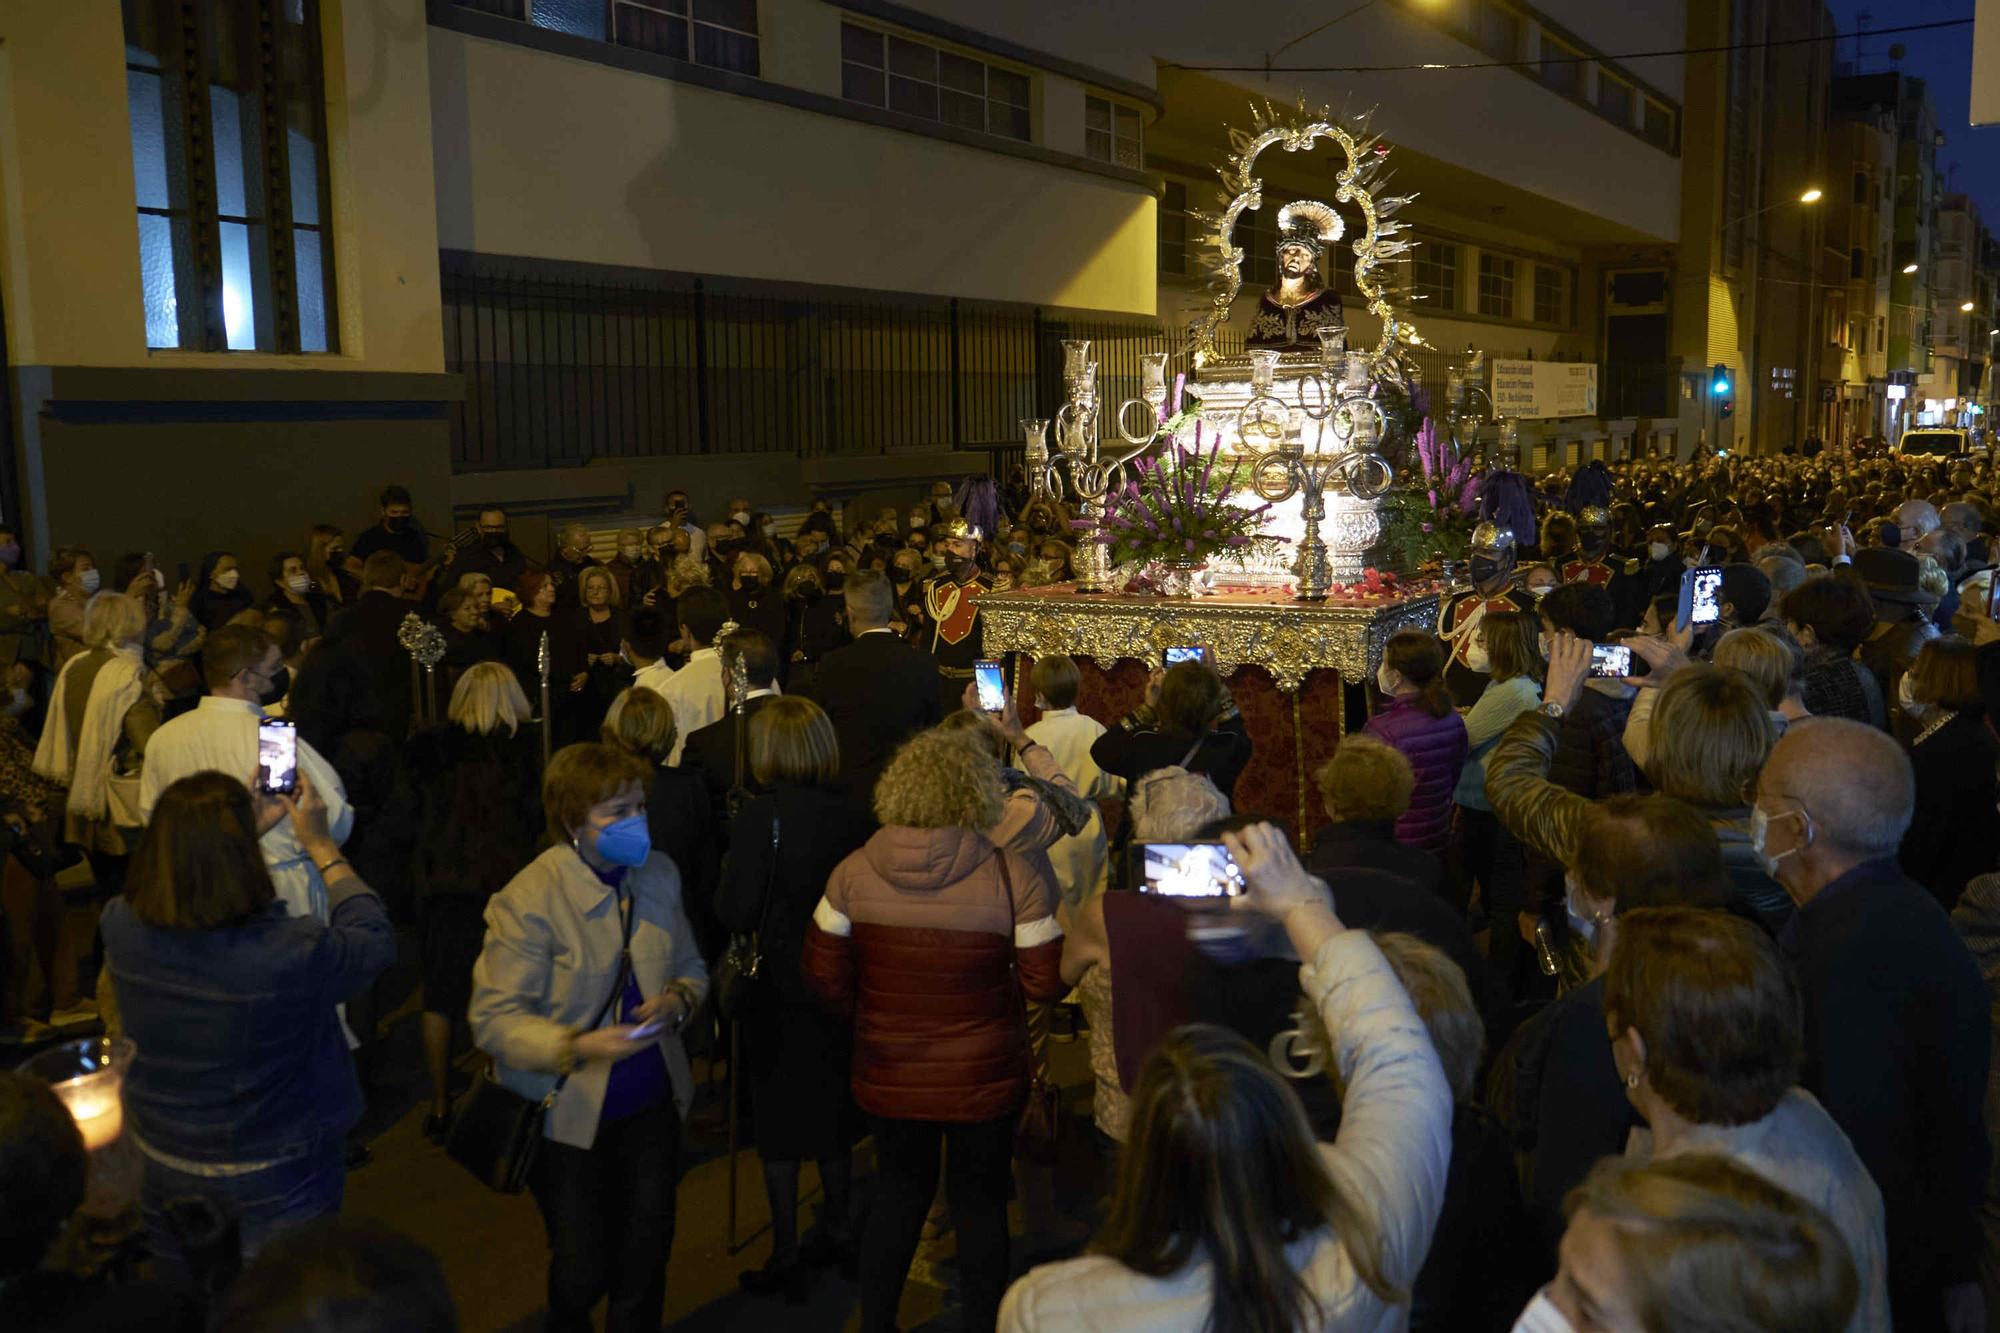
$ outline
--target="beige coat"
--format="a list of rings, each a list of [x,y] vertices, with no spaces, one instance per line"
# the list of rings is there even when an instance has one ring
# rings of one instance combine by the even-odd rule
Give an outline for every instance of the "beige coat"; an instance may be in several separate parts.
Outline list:
[[[572,847],[563,844],[544,851],[491,899],[484,913],[488,932],[475,968],[469,1018],[475,1044],[495,1060],[500,1084],[521,1095],[539,1101],[555,1084],[558,1059],[567,1038],[593,1019],[616,983],[622,937],[616,895],[600,881]],[[628,872],[625,888],[634,898],[631,957],[639,988],[650,999],[676,979],[690,984],[697,999],[707,992],[708,976],[685,914],[679,872],[667,855],[654,851],[645,864]],[[591,1147],[603,1105],[610,1063],[599,1059],[577,1065],[546,1119],[546,1137],[579,1149]],[[663,1029],[657,1036],[678,1108],[685,1117],[693,1089],[689,1064],[679,1033]],[[615,1004],[599,1026],[616,1025]]]

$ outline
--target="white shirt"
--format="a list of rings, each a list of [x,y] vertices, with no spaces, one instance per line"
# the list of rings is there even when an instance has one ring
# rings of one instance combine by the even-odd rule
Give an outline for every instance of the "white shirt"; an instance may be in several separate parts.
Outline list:
[[[1079,794],[1090,800],[1123,796],[1124,780],[1103,772],[1091,757],[1091,746],[1106,730],[1103,724],[1073,708],[1047,710],[1026,732],[1029,738],[1049,750],[1061,772],[1072,780]],[[1074,907],[1106,888],[1108,863],[1106,836],[1100,814],[1093,809],[1088,825],[1078,833],[1060,838],[1047,851],[1064,902]]]
[[[645,687],[665,697],[667,683],[676,674],[664,659],[660,659],[636,670],[633,683],[633,687]]]
[[[211,695],[200,699],[196,708],[164,724],[149,741],[141,774],[140,815],[148,823],[163,791],[174,782],[199,772],[219,771],[244,782],[252,779],[257,767],[257,725],[264,715],[256,703]],[[289,819],[282,819],[262,836],[259,843],[277,895],[291,915],[328,920],[327,894],[322,878],[297,838]],[[298,766],[325,804],[328,829],[335,843],[344,843],[352,829],[353,812],[336,771],[301,737],[297,743]]]
[[[681,524],[681,530],[688,535],[690,542],[689,555],[698,560],[703,559],[707,551],[707,539],[705,531],[699,525],[689,522]]]
[[[714,646],[696,650],[685,665],[656,689],[673,708],[677,733],[674,747],[667,760],[668,766],[679,766],[688,735],[722,717],[724,710],[723,669],[719,652]]]

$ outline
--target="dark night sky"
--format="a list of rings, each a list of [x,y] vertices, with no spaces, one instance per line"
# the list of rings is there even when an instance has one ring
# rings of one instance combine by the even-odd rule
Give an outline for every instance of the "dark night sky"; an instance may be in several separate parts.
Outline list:
[[[1977,203],[1983,223],[1991,230],[2000,230],[2000,125],[1974,129],[1968,125],[1972,27],[1968,24],[1934,31],[1865,38],[1861,43],[1860,71],[1869,72],[1889,69],[1888,48],[1897,42],[1908,48],[1904,59],[1892,67],[1925,79],[1939,128],[1947,138],[1937,157],[1939,173],[1950,173],[1947,190],[1968,193]],[[1972,0],[1827,0],[1838,32],[1849,33],[1861,29],[1940,21],[1971,16]],[[1856,60],[1856,43],[1852,39],[1840,41],[1835,61],[1844,63]]]

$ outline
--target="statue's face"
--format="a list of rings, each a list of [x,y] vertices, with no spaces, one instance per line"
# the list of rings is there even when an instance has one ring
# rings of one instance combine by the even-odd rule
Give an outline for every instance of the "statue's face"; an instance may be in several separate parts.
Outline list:
[[[1281,250],[1278,257],[1280,270],[1283,276],[1288,279],[1300,279],[1307,275],[1315,266],[1315,255],[1311,249],[1300,245],[1288,245]]]

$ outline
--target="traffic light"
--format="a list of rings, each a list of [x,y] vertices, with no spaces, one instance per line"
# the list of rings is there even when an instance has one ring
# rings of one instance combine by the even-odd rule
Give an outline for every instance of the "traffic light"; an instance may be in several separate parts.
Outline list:
[[[1730,374],[1726,365],[1718,363],[1713,368],[1711,380],[1711,394],[1720,400],[1729,397],[1732,392]]]
[[[1718,363],[1713,367],[1710,384],[1711,398],[1714,403],[1718,422],[1730,419],[1733,415],[1734,402],[1732,382],[1728,366]]]
[[[1717,401],[1717,412],[1718,420],[1728,420],[1732,418],[1734,406],[1733,399],[1728,397],[1723,397]]]

